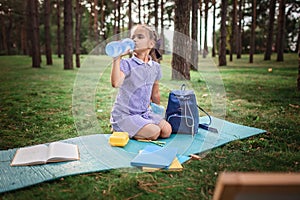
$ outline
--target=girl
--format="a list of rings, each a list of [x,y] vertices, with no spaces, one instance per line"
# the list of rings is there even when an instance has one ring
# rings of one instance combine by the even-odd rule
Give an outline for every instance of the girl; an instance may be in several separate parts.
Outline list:
[[[155,56],[155,51],[154,47],[158,40],[156,32],[146,25],[137,25],[132,29],[131,36],[135,43],[135,49],[131,58],[123,59],[121,57],[129,54],[129,51],[122,55],[113,59],[111,75],[111,83],[114,88],[119,88],[119,91],[111,113],[111,124],[114,131],[123,131],[128,132],[131,138],[155,140],[160,137],[163,138],[168,138],[172,131],[170,124],[162,117],[149,110],[149,105],[151,101],[156,104],[160,104],[159,81],[162,76],[160,66],[150,55]]]

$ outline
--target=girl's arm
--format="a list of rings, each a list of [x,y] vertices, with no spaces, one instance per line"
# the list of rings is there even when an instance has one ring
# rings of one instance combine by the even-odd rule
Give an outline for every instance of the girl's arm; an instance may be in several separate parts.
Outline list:
[[[151,99],[153,103],[155,103],[159,105],[160,103],[160,98],[159,85],[159,81],[155,81],[152,89]]]
[[[120,70],[120,66],[121,56],[118,57],[113,59],[111,75],[111,83],[112,87],[117,88],[122,84],[125,77],[125,74]]]

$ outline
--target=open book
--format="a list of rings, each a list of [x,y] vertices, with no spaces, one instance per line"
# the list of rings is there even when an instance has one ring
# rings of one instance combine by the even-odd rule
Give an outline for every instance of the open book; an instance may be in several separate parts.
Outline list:
[[[79,153],[78,146],[73,144],[66,143],[60,142],[53,142],[48,145],[44,144],[36,145],[28,147],[24,147],[17,150],[15,155],[11,163],[11,166],[27,165],[31,165],[44,164],[50,162],[58,162],[75,160],[79,160]]]

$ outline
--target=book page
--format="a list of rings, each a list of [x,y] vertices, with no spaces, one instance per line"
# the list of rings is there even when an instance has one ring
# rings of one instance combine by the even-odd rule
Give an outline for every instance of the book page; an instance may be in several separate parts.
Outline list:
[[[46,145],[42,144],[41,145],[37,145],[28,147],[24,147],[17,150],[13,160],[12,161],[11,166],[23,165],[27,165],[42,164],[46,162],[47,158],[47,154],[48,148]]]
[[[48,162],[55,162],[73,160],[77,160],[79,159],[79,155],[78,146],[73,144],[70,144],[62,142],[54,142],[49,145],[48,160]]]

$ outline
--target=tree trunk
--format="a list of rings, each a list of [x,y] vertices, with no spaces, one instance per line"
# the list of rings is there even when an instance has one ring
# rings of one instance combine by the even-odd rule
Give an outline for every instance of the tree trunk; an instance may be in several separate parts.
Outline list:
[[[256,21],[256,0],[252,0],[252,18],[251,33],[250,44],[250,48],[249,63],[253,63],[253,55],[255,52],[255,37]]]
[[[175,33],[173,39],[173,43],[172,70],[172,79],[175,80],[190,80],[190,66],[189,62],[190,58],[191,47],[189,37],[189,23],[190,11],[190,1],[175,0],[175,8],[174,25]]]
[[[132,25],[132,0],[129,0],[128,15],[129,20],[128,27],[129,32],[130,31],[132,27],[133,23]]]
[[[56,15],[57,19],[56,17],[57,22],[56,20],[57,26],[57,53],[59,58],[61,58],[61,33],[60,18],[61,9],[60,8],[60,0],[57,0],[57,17]]]
[[[199,33],[200,31],[199,35],[200,33],[199,40],[199,44],[200,50],[199,52],[201,56],[202,52],[202,0],[199,0],[199,4],[200,16],[199,31],[200,29]]]
[[[159,20],[158,15],[158,0],[154,0],[154,10],[155,24],[154,23],[156,31],[158,30],[158,24]]]
[[[107,36],[106,38],[105,27],[105,9],[104,4],[105,6],[105,0],[101,0],[101,25],[102,39],[103,41],[106,40]]]
[[[144,5],[141,5],[141,9],[144,10],[143,17],[142,15],[143,19],[143,23],[146,23],[147,19],[146,21],[146,15],[145,10],[148,10],[147,5],[144,1]]]
[[[119,1],[120,0],[115,0],[114,3],[114,32],[113,32],[115,36],[118,32],[118,25],[119,27],[118,21],[119,23],[118,15],[119,15],[118,11],[119,3],[118,5]],[[119,39],[119,37],[116,38]]]
[[[13,23],[12,16],[13,18],[11,11],[9,11],[8,16],[8,23],[7,27],[5,26],[3,27],[7,28],[5,30],[6,34],[6,38],[7,54],[10,55],[11,55],[11,45],[12,47],[11,36],[13,34],[11,34]]]
[[[51,40],[50,25],[50,15],[51,9],[50,0],[44,0],[44,15],[45,19],[44,19],[45,37],[45,45],[46,63],[47,65],[51,65],[53,64],[52,59]]]
[[[141,12],[142,8],[141,4],[141,0],[138,0],[138,22],[141,23]]]
[[[237,37],[236,31],[237,11],[236,7],[237,9],[237,0],[233,0],[233,4],[232,17],[231,34],[230,41],[230,61],[233,61],[233,54],[236,53],[236,40],[237,42],[236,35]]]
[[[161,0],[160,9],[161,7],[161,14],[160,18],[161,24],[161,29],[160,38],[161,42],[160,51],[162,55],[163,55],[165,51],[164,30],[164,0]]]
[[[31,38],[32,56],[32,67],[35,68],[40,68],[41,59],[40,48],[39,26],[39,21],[38,4],[38,0],[29,0],[29,7],[30,5],[29,12],[31,13],[28,13],[32,16],[31,21]]]
[[[94,0],[93,8],[94,18],[93,23],[93,27],[94,39],[96,43],[97,45],[99,40],[98,25],[98,12],[97,8],[98,4],[98,0]]]
[[[220,42],[219,59],[219,66],[225,66],[227,65],[226,60],[226,34],[227,36],[226,29],[226,20],[227,12],[228,0],[222,0],[221,5],[221,35]]]
[[[25,24],[26,24],[26,22],[23,24],[21,26],[21,48],[23,55],[27,55],[28,54],[27,47],[27,36],[26,32],[27,33]]]
[[[94,9],[93,4],[93,0],[87,0],[87,4],[89,4],[91,11],[90,9],[89,16],[89,27],[88,32],[90,41],[93,41],[94,39],[94,19],[93,15]],[[114,21],[114,26],[115,24],[115,19]],[[115,10],[114,8],[114,12],[116,12]],[[115,0],[114,3],[115,5]],[[115,29],[114,30],[115,32]]]
[[[300,90],[300,26],[298,29],[298,73],[297,84],[297,88],[299,92]]]
[[[285,33],[284,35],[285,27],[285,0],[279,0],[279,10],[278,23],[278,27],[277,44],[277,48],[276,46],[277,52],[277,61],[284,61],[284,57],[283,55],[284,51]]]
[[[75,35],[75,39],[76,55],[76,67],[79,68],[80,68],[80,38],[81,22],[81,0],[76,0],[76,20]]]
[[[2,19],[1,17],[1,26],[2,40],[1,42],[3,47],[4,52],[6,52],[7,54],[8,50],[7,43],[6,30],[5,23]]]
[[[207,28],[208,24],[207,26],[208,20],[208,8],[209,10],[208,6],[209,0],[205,0],[205,24],[204,39],[204,45],[203,54],[203,58],[207,58],[206,57],[208,53],[207,38],[207,32],[208,26]]]
[[[298,33],[298,37],[297,41],[296,52],[299,52],[300,42],[300,27],[299,25]]]
[[[272,0],[270,1],[269,12],[269,18],[268,31],[267,40],[266,49],[264,57],[264,60],[271,60],[272,49],[273,43],[273,34],[275,15],[276,4],[276,0]]]
[[[149,24],[150,24],[150,19],[151,21],[152,14],[150,14],[152,11],[152,7],[151,3],[152,3],[151,1],[147,1],[147,3],[144,3],[144,10],[145,14],[144,12],[144,23]],[[145,12],[147,9],[148,12]]]
[[[118,8],[117,6],[118,12],[118,17],[117,18],[118,22],[117,25],[118,23],[117,28],[117,34],[121,33],[120,32],[121,24],[121,13],[122,1],[120,0],[118,0]]]
[[[239,3],[239,11],[238,11],[239,24],[237,28],[238,29],[237,32],[237,36],[236,40],[237,50],[236,55],[237,59],[240,59],[242,54],[242,24],[243,12],[242,8],[243,2],[243,0],[240,0]]]
[[[22,13],[24,17],[24,23],[22,23],[21,28],[21,47],[23,55],[28,55],[27,36],[27,27],[26,27],[28,23],[28,19],[26,14],[27,10],[26,11],[27,7],[27,1],[23,1],[23,13]]]
[[[73,31],[72,12],[72,0],[64,0],[64,69],[73,69]]]
[[[216,0],[214,0],[212,1],[213,7],[213,31],[212,35],[213,33],[213,37],[212,52],[212,57],[215,57],[216,55],[216,33],[215,29],[216,17]]]
[[[197,39],[198,33],[198,15],[199,1],[197,0],[192,0],[192,41],[192,45],[191,62],[192,60],[191,66],[191,70],[193,70],[197,71],[198,69],[198,37]]]
[[[26,0],[27,4],[26,2],[26,27],[27,43],[28,50],[27,52],[28,54],[27,55],[31,57],[32,57],[32,31],[33,33],[32,24],[32,4],[31,0]]]

